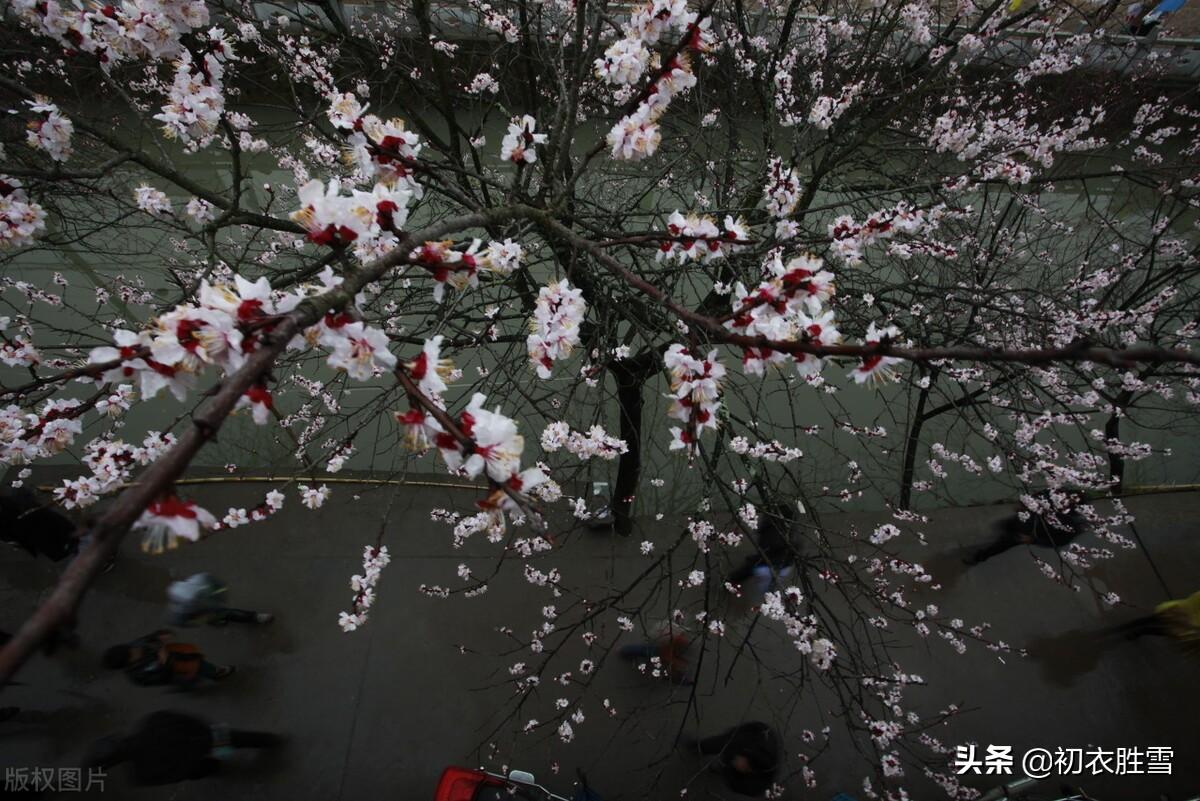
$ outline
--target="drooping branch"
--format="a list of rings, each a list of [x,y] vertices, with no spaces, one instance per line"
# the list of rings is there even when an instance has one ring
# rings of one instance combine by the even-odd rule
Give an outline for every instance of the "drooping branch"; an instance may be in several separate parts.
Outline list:
[[[169,489],[174,481],[181,477],[197,453],[215,435],[247,390],[265,376],[296,333],[317,322],[324,314],[349,304],[360,289],[407,261],[412,244],[506,219],[510,214],[505,208],[451,218],[406,236],[389,255],[348,274],[343,283],[325,293],[305,300],[293,312],[283,316],[239,369],[227,377],[193,418],[193,423],[163,456],[152,463],[133,485],[124,490],[99,519],[76,534],[85,545],[64,572],[52,592],[0,651],[0,692],[30,656],[60,628],[73,626],[78,608],[86,592],[145,508]]]
[[[781,341],[732,333],[725,328],[718,319],[694,312],[670,298],[667,294],[635,273],[605,251],[602,246],[578,234],[545,211],[529,207],[519,207],[516,212],[534,220],[542,227],[589,254],[608,271],[667,308],[684,322],[702,328],[712,341],[745,348],[767,349],[789,354],[860,359],[875,356],[893,357],[909,361],[931,363],[954,361],[985,363],[1018,363],[1030,365],[1043,365],[1064,362],[1093,362],[1122,369],[1140,363],[1183,363],[1200,366],[1200,352],[1182,349],[1145,345],[1121,349],[1096,346],[1083,339],[1065,345],[1040,348],[1007,349],[971,346],[912,347],[885,342],[857,345],[842,344],[830,345],[801,341]]]

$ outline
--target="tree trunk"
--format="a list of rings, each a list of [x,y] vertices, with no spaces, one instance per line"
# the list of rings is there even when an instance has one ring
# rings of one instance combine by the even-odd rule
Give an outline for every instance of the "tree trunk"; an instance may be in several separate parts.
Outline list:
[[[1110,479],[1115,482],[1112,487],[1113,495],[1121,495],[1123,491],[1124,475],[1124,462],[1122,454],[1109,452],[1108,456]],[[1104,432],[1106,441],[1118,441],[1120,437],[1120,417],[1114,413],[1107,420]],[[1122,391],[1114,401],[1114,405],[1123,410],[1128,405],[1132,398],[1132,393],[1128,391]]]
[[[641,373],[614,367],[613,372],[617,382],[617,400],[620,418],[620,436],[628,446],[626,452],[620,455],[611,503],[614,520],[614,531],[623,536],[631,535],[633,529],[632,518],[633,506],[639,483],[641,463],[641,438],[643,402],[642,391],[644,379]]]
[[[906,441],[900,488],[899,508],[906,511],[910,506],[915,467],[916,454],[920,444],[920,436],[925,420],[924,412],[926,407],[931,387],[936,376],[931,375],[929,387],[921,389]]]

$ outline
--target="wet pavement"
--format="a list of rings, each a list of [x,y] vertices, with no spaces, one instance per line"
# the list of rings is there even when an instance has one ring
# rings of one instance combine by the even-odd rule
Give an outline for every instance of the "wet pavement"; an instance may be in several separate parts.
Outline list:
[[[829,692],[768,669],[805,663],[778,630],[732,618],[723,648],[705,652],[694,686],[653,684],[613,657],[602,662],[587,689],[558,687],[551,672],[513,719],[550,718],[560,695],[587,715],[570,744],[559,743],[552,726],[513,737],[511,663],[537,659],[497,627],[511,626],[523,640],[548,603],[565,610],[574,602],[526,582],[520,560],[507,559],[485,595],[432,599],[417,591],[422,583],[461,588],[457,565],[488,573],[498,548],[477,535],[455,551],[448,526],[429,522],[431,508],[469,511],[478,493],[431,475],[410,486],[331,484],[333,498],[317,513],[301,509],[292,487],[283,513],[264,523],[225,532],[157,558],[141,554],[134,539],[125,542],[116,568],[97,582],[80,615],[80,647],[34,658],[0,702],[22,707],[18,717],[0,724],[0,769],[77,766],[94,738],[127,728],[153,709],[179,709],[239,727],[286,733],[288,746],[258,759],[240,757],[217,777],[168,788],[133,789],[116,773],[96,797],[142,799],[237,799],[338,801],[356,799],[430,799],[437,777],[446,764],[481,765],[495,742],[498,762],[533,771],[543,783],[568,793],[577,768],[607,800],[678,798],[737,798],[676,745],[677,733],[708,734],[749,718],[769,721],[784,733],[789,770],[799,772],[804,730],[831,729],[829,747],[814,763],[815,789],[793,777],[784,798],[827,800],[840,791],[859,796],[868,764],[852,746]],[[1102,637],[1105,628],[1200,588],[1200,492],[1129,498],[1145,550],[1122,551],[1091,573],[1096,590],[1118,592],[1129,606],[1106,611],[1092,592],[1074,592],[1043,578],[1027,549],[1017,549],[968,570],[961,563],[963,551],[988,539],[990,523],[1008,513],[1003,506],[938,511],[922,529],[929,544],[903,539],[905,555],[921,561],[945,587],[913,596],[974,623],[987,620],[992,635],[1030,653],[1024,658],[971,644],[962,656],[936,637],[926,642],[901,631],[885,641],[892,657],[926,681],[905,697],[927,719],[950,703],[969,711],[929,733],[945,744],[1011,745],[1016,755],[1035,747],[1171,747],[1171,775],[1082,777],[1069,780],[1099,799],[1142,801],[1167,793],[1176,801],[1200,794],[1198,661],[1167,640]],[[212,572],[230,584],[232,605],[277,612],[270,626],[202,627],[181,632],[215,660],[238,665],[235,677],[189,694],[136,686],[99,666],[103,648],[162,626],[166,584],[199,571]],[[665,547],[679,526],[647,519],[633,538],[559,529],[555,552],[530,559],[539,569],[560,568],[568,585],[590,587],[590,595],[625,586],[649,564],[637,545],[648,537]],[[53,583],[59,567],[4,547],[0,551],[0,629],[14,630]],[[337,625],[338,612],[350,607],[349,576],[360,571],[362,549],[382,532],[392,555],[367,627],[347,635]],[[193,485],[187,493],[213,511],[256,503],[270,484]],[[831,528],[869,532],[883,517],[864,513],[825,518]],[[596,633],[614,636],[617,615],[639,605],[637,593],[596,617]],[[561,671],[592,654],[573,636]],[[905,782],[924,798],[939,798],[911,768]],[[981,776],[967,783],[981,789],[997,786],[1001,779]],[[30,483],[47,483],[59,472],[46,469]]]

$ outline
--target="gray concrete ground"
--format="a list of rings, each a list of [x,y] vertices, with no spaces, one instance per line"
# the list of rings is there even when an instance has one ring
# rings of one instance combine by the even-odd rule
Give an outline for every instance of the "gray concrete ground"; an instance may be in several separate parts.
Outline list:
[[[781,680],[760,665],[804,663],[777,632],[757,624],[749,639],[757,658],[733,658],[748,623],[733,623],[726,647],[707,655],[695,687],[651,683],[614,658],[603,662],[580,704],[587,717],[572,744],[562,744],[546,728],[514,739],[504,718],[514,694],[507,665],[536,658],[497,628],[510,624],[522,640],[548,602],[565,609],[573,602],[524,582],[518,560],[509,559],[487,594],[474,599],[431,599],[416,591],[421,583],[461,586],[454,569],[462,561],[482,573],[498,548],[477,537],[455,552],[447,527],[428,522],[431,507],[469,510],[475,493],[446,487],[335,487],[332,500],[317,513],[300,510],[293,490],[283,513],[267,523],[230,531],[157,558],[141,554],[131,538],[114,570],[97,583],[80,616],[81,647],[34,659],[0,701],[23,708],[17,718],[0,724],[0,768],[78,765],[93,738],[126,728],[154,709],[175,708],[239,726],[287,733],[288,746],[261,759],[240,759],[219,777],[167,788],[135,789],[113,774],[100,798],[317,800],[428,799],[444,765],[482,765],[495,742],[497,762],[530,769],[546,784],[568,789],[578,767],[607,799],[680,798],[737,798],[674,744],[677,732],[708,734],[745,719],[768,720],[785,732],[790,771],[800,769],[801,731],[832,727],[829,748],[814,764],[817,787],[808,789],[798,777],[789,783],[785,798],[826,800],[841,790],[860,797],[864,763],[847,738],[828,692],[796,689],[796,676]],[[909,703],[927,713],[955,702],[971,707],[960,719],[930,732],[944,743],[1011,744],[1018,755],[1029,747],[1166,746],[1175,749],[1171,776],[1082,778],[1072,781],[1099,799],[1142,801],[1167,793],[1176,801],[1200,793],[1200,693],[1196,693],[1197,661],[1166,641],[1110,642],[1096,633],[1167,598],[1200,590],[1200,493],[1137,497],[1128,502],[1149,552],[1122,552],[1095,573],[1096,587],[1117,591],[1133,606],[1103,611],[1092,593],[1074,593],[1042,578],[1027,551],[1016,550],[966,571],[959,560],[963,548],[982,542],[1005,507],[937,511],[924,529],[930,545],[910,547],[946,587],[922,597],[971,621],[988,620],[996,636],[1031,653],[1026,659],[973,646],[961,657],[944,644],[897,636],[892,656],[928,682],[910,692]],[[191,628],[180,636],[240,670],[229,681],[189,694],[137,687],[99,667],[103,648],[161,625],[164,589],[171,580],[204,570],[228,581],[234,605],[274,610],[279,619],[268,627]],[[630,540],[582,531],[559,537],[560,552],[531,560],[540,567],[558,566],[574,586],[620,587],[647,565],[637,546],[646,536],[665,544],[679,528],[648,519]],[[53,583],[59,567],[6,548],[0,550],[0,629],[14,630]],[[384,574],[371,621],[362,631],[344,635],[335,620],[350,603],[349,577],[360,570],[361,550],[382,527],[394,560]],[[260,484],[193,487],[188,492],[213,511],[254,502],[268,487]],[[580,690],[562,690],[549,674],[515,720],[551,718],[555,697],[579,698]],[[826,522],[869,532],[880,516],[848,513]],[[905,778],[925,799],[937,797],[917,775]],[[1001,783],[992,776],[968,782],[982,789]],[[616,610],[596,630],[612,635]]]

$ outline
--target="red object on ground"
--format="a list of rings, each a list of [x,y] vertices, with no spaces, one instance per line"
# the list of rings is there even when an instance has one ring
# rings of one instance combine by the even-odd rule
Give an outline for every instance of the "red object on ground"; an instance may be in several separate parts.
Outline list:
[[[502,782],[482,771],[450,766],[443,771],[435,792],[434,801],[472,801],[480,787],[491,785],[501,785]]]

